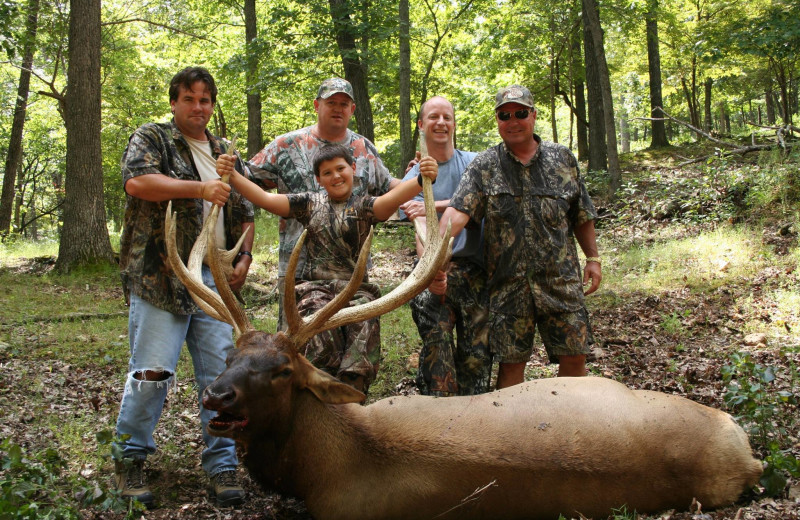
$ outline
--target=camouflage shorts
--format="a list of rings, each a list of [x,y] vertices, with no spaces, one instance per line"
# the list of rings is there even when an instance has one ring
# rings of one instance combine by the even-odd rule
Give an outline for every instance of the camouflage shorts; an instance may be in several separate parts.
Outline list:
[[[435,295],[426,290],[410,301],[413,318],[423,341],[417,383],[422,394],[435,396],[472,395],[487,392],[489,388],[492,362],[486,339],[487,302],[486,298],[485,271],[471,262],[452,262],[448,278],[448,288],[444,304],[440,295]]]
[[[525,316],[518,316],[490,313],[489,322],[489,343],[491,350],[497,361],[509,363],[527,362],[532,355],[535,331],[537,326],[550,362],[557,363],[560,355],[588,355],[591,351],[588,346],[594,342],[587,312],[584,307],[577,311],[545,315]]]
[[[380,321],[377,317],[365,321],[344,326],[317,334],[301,349],[301,353],[315,366],[366,393],[370,385],[375,379],[380,363]],[[322,280],[299,283],[296,287],[299,314],[303,317],[309,316],[329,302],[346,286],[347,281],[337,280]],[[381,295],[379,288],[373,284],[363,282],[350,302],[350,306],[357,305],[372,301]]]

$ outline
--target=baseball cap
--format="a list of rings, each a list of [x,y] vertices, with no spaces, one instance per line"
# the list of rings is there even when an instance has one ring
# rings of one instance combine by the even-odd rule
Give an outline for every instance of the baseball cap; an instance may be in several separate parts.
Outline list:
[[[533,99],[529,90],[523,86],[515,85],[503,88],[499,91],[496,96],[495,110],[507,103],[517,103],[532,108],[534,107]]]
[[[347,81],[341,78],[329,78],[322,82],[318,90],[317,99],[326,99],[337,93],[343,93],[349,96],[354,101],[354,95],[352,85]]]

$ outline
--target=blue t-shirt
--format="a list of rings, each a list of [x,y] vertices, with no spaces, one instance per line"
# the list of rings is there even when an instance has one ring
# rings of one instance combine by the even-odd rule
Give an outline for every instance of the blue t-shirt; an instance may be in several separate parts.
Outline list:
[[[438,164],[438,172],[436,181],[432,187],[435,200],[449,200],[458,186],[463,173],[467,166],[478,153],[456,150],[453,155],[448,161]],[[479,264],[483,265],[482,244],[482,229],[464,229],[453,241],[453,257],[462,258],[469,258]],[[421,172],[418,163],[404,176],[403,181],[414,178]],[[413,200],[424,201],[421,191]],[[407,218],[403,211],[399,210],[400,218]]]

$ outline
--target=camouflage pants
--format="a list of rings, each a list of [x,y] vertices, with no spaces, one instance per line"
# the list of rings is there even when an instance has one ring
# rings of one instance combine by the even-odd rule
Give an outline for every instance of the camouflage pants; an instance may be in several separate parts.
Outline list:
[[[472,395],[489,391],[492,361],[487,342],[487,320],[488,316],[485,271],[474,263],[455,259],[452,263],[448,276],[448,286],[444,304],[441,296],[433,294],[426,290],[410,301],[412,316],[416,324],[423,343],[420,355],[417,384],[422,394],[435,396]],[[454,342],[454,331],[457,338]]]
[[[304,345],[301,352],[314,366],[329,373],[344,382],[366,393],[370,385],[376,377],[380,361],[380,321],[377,317],[358,323],[352,324],[317,334]],[[303,317],[309,316],[332,300],[346,285],[348,281],[336,280],[320,280],[300,283],[295,287],[299,314]],[[362,283],[359,289],[350,301],[350,307],[371,301],[381,296],[378,286],[368,283]]]

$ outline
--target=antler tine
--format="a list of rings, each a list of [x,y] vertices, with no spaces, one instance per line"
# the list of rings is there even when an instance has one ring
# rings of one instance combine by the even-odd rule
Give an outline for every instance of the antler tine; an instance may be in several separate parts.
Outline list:
[[[238,302],[229,285],[230,258],[237,253],[246,235],[242,234],[234,248],[227,252],[216,247],[209,247],[206,256],[210,268],[212,273],[219,296],[224,305],[230,320],[223,320],[232,325],[237,338],[242,333],[253,329],[244,310]],[[207,242],[213,243],[215,232],[214,226],[205,226],[203,232],[206,236]],[[221,207],[215,204],[209,214],[207,221],[216,222]]]
[[[284,279],[284,298],[283,311],[287,322],[288,330],[286,330],[291,337],[299,330],[302,324],[302,319],[299,314],[296,303],[295,286],[295,278],[298,261],[307,232],[304,230],[295,245],[291,253]]]
[[[339,311],[325,323],[325,330],[361,321],[390,312],[408,301],[430,285],[437,273],[448,259],[451,253],[452,241],[450,237],[450,225],[449,222],[444,236],[439,236],[437,232],[433,241],[429,240],[425,250],[417,265],[409,276],[391,292],[373,301],[357,306],[345,308]]]
[[[171,200],[168,204],[165,220],[166,228],[166,244],[169,264],[176,275],[188,290],[199,307],[208,314],[217,320],[229,323],[233,326],[233,320],[220,296],[204,284],[202,278],[202,262],[208,248],[208,235],[204,228],[214,229],[207,223],[212,221],[208,220],[192,248],[188,262],[188,269],[181,259],[177,251],[176,236],[177,217],[172,210]]]
[[[415,232],[424,248],[428,249],[427,245],[431,239],[435,241],[438,237],[438,215],[435,208],[433,189],[431,180],[423,177],[423,199],[425,202],[425,219],[416,218],[414,221]],[[424,130],[420,134],[420,154],[422,158],[428,156],[426,137]],[[448,249],[449,253],[443,261],[441,266],[449,262],[452,250]],[[426,225],[427,221],[433,223],[430,227]],[[428,201],[433,201],[429,205]]]
[[[298,348],[305,344],[309,339],[320,332],[332,328],[324,324],[330,317],[347,304],[358,289],[364,276],[374,230],[371,228],[359,254],[354,272],[345,288],[323,307],[311,315],[305,318],[301,318],[297,309],[295,293],[295,273],[300,251],[304,242],[307,231],[303,232],[294,249],[288,265],[285,280],[284,312],[287,318],[289,335]]]
[[[426,222],[438,223],[438,216],[434,205],[425,204],[426,214],[424,220],[419,218],[414,219],[414,225],[416,234],[423,246],[427,247],[428,239],[432,234],[438,235],[438,229],[434,226],[427,226]],[[432,184],[427,178],[423,178],[423,199],[427,201],[429,199],[434,200]]]

